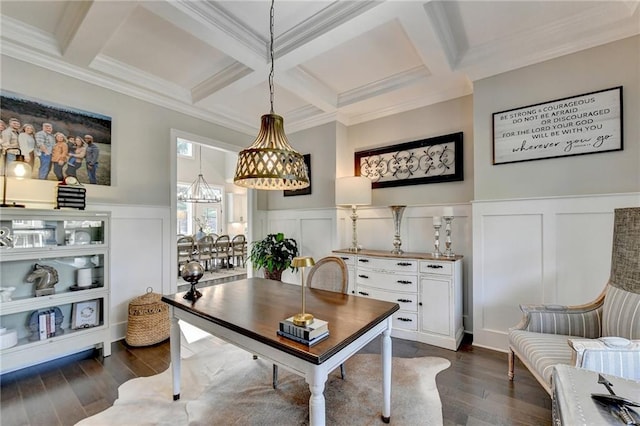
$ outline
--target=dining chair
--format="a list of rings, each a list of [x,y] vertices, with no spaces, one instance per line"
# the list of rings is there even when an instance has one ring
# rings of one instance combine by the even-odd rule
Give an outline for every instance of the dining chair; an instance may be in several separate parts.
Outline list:
[[[215,243],[215,241],[212,236],[206,235],[198,240],[197,245],[197,251],[198,261],[204,266],[207,271],[210,269],[211,263],[213,259],[213,255]]]
[[[178,238],[177,243],[178,272],[179,277],[180,276],[181,268],[188,262],[192,259],[195,247],[195,239],[191,236],[183,236]]]
[[[230,255],[234,260],[234,265],[240,264],[239,260],[243,261],[242,262],[242,267],[245,268],[246,254],[246,237],[242,233],[238,235],[234,236],[231,242],[231,251]]]
[[[215,241],[214,251],[212,253],[212,257],[215,263],[220,262],[220,266],[225,261],[228,269],[229,268],[230,246],[230,237],[227,235],[220,235]]]
[[[308,287],[311,288],[341,293],[346,294],[348,286],[348,271],[346,263],[340,258],[335,256],[328,256],[319,260],[309,271],[306,282]],[[273,388],[277,388],[278,374],[278,366],[273,363]],[[341,377],[344,381],[346,375],[344,364],[340,364],[340,369]]]

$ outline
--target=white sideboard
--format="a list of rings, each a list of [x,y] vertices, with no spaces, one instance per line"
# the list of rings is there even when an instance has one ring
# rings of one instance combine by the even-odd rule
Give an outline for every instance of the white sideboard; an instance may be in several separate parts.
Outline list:
[[[462,318],[462,256],[447,257],[443,256],[436,257],[428,253],[405,253],[397,255],[385,251],[369,250],[362,250],[356,253],[346,250],[335,250],[334,254],[344,260],[349,270],[349,283],[348,290],[350,294],[398,303],[401,309],[393,315],[393,336],[421,342],[456,351],[464,334]]]

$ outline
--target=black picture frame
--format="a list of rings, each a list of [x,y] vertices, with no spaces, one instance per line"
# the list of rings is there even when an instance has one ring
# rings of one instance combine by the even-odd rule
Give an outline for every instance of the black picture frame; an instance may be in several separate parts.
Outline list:
[[[367,177],[372,180],[372,188],[379,188],[459,181],[464,181],[463,162],[463,131],[375,149],[359,151],[354,154],[355,175]]]
[[[492,114],[492,129],[493,145],[492,160],[495,165],[599,153],[623,150],[623,86],[615,87],[497,112]]]
[[[290,196],[307,195],[312,194],[312,178],[310,154],[304,154],[303,156],[305,164],[307,168],[309,180],[309,186],[305,188],[294,190],[284,190],[282,194],[286,197]]]

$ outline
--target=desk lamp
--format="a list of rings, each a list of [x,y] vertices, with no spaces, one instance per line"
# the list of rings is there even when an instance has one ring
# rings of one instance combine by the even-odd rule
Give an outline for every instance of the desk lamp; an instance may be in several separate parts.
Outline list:
[[[313,323],[314,319],[313,314],[306,313],[305,300],[305,289],[304,272],[304,268],[307,267],[313,266],[315,263],[314,258],[306,256],[308,257],[295,257],[292,259],[291,266],[295,268],[301,268],[301,282],[302,304],[302,312],[293,316],[293,323],[298,326],[306,326]]]

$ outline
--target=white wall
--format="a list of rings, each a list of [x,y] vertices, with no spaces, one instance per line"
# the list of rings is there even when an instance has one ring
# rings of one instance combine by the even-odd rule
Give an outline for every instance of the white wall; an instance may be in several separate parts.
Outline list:
[[[474,344],[506,351],[508,328],[517,324],[521,317],[518,304],[541,303],[575,305],[591,301],[604,289],[610,268],[613,210],[618,207],[640,206],[640,45],[640,37],[637,36],[528,67],[474,82],[474,115],[475,201],[473,205],[473,288]],[[492,113],[621,85],[623,90],[624,151],[611,152],[492,166]]]

